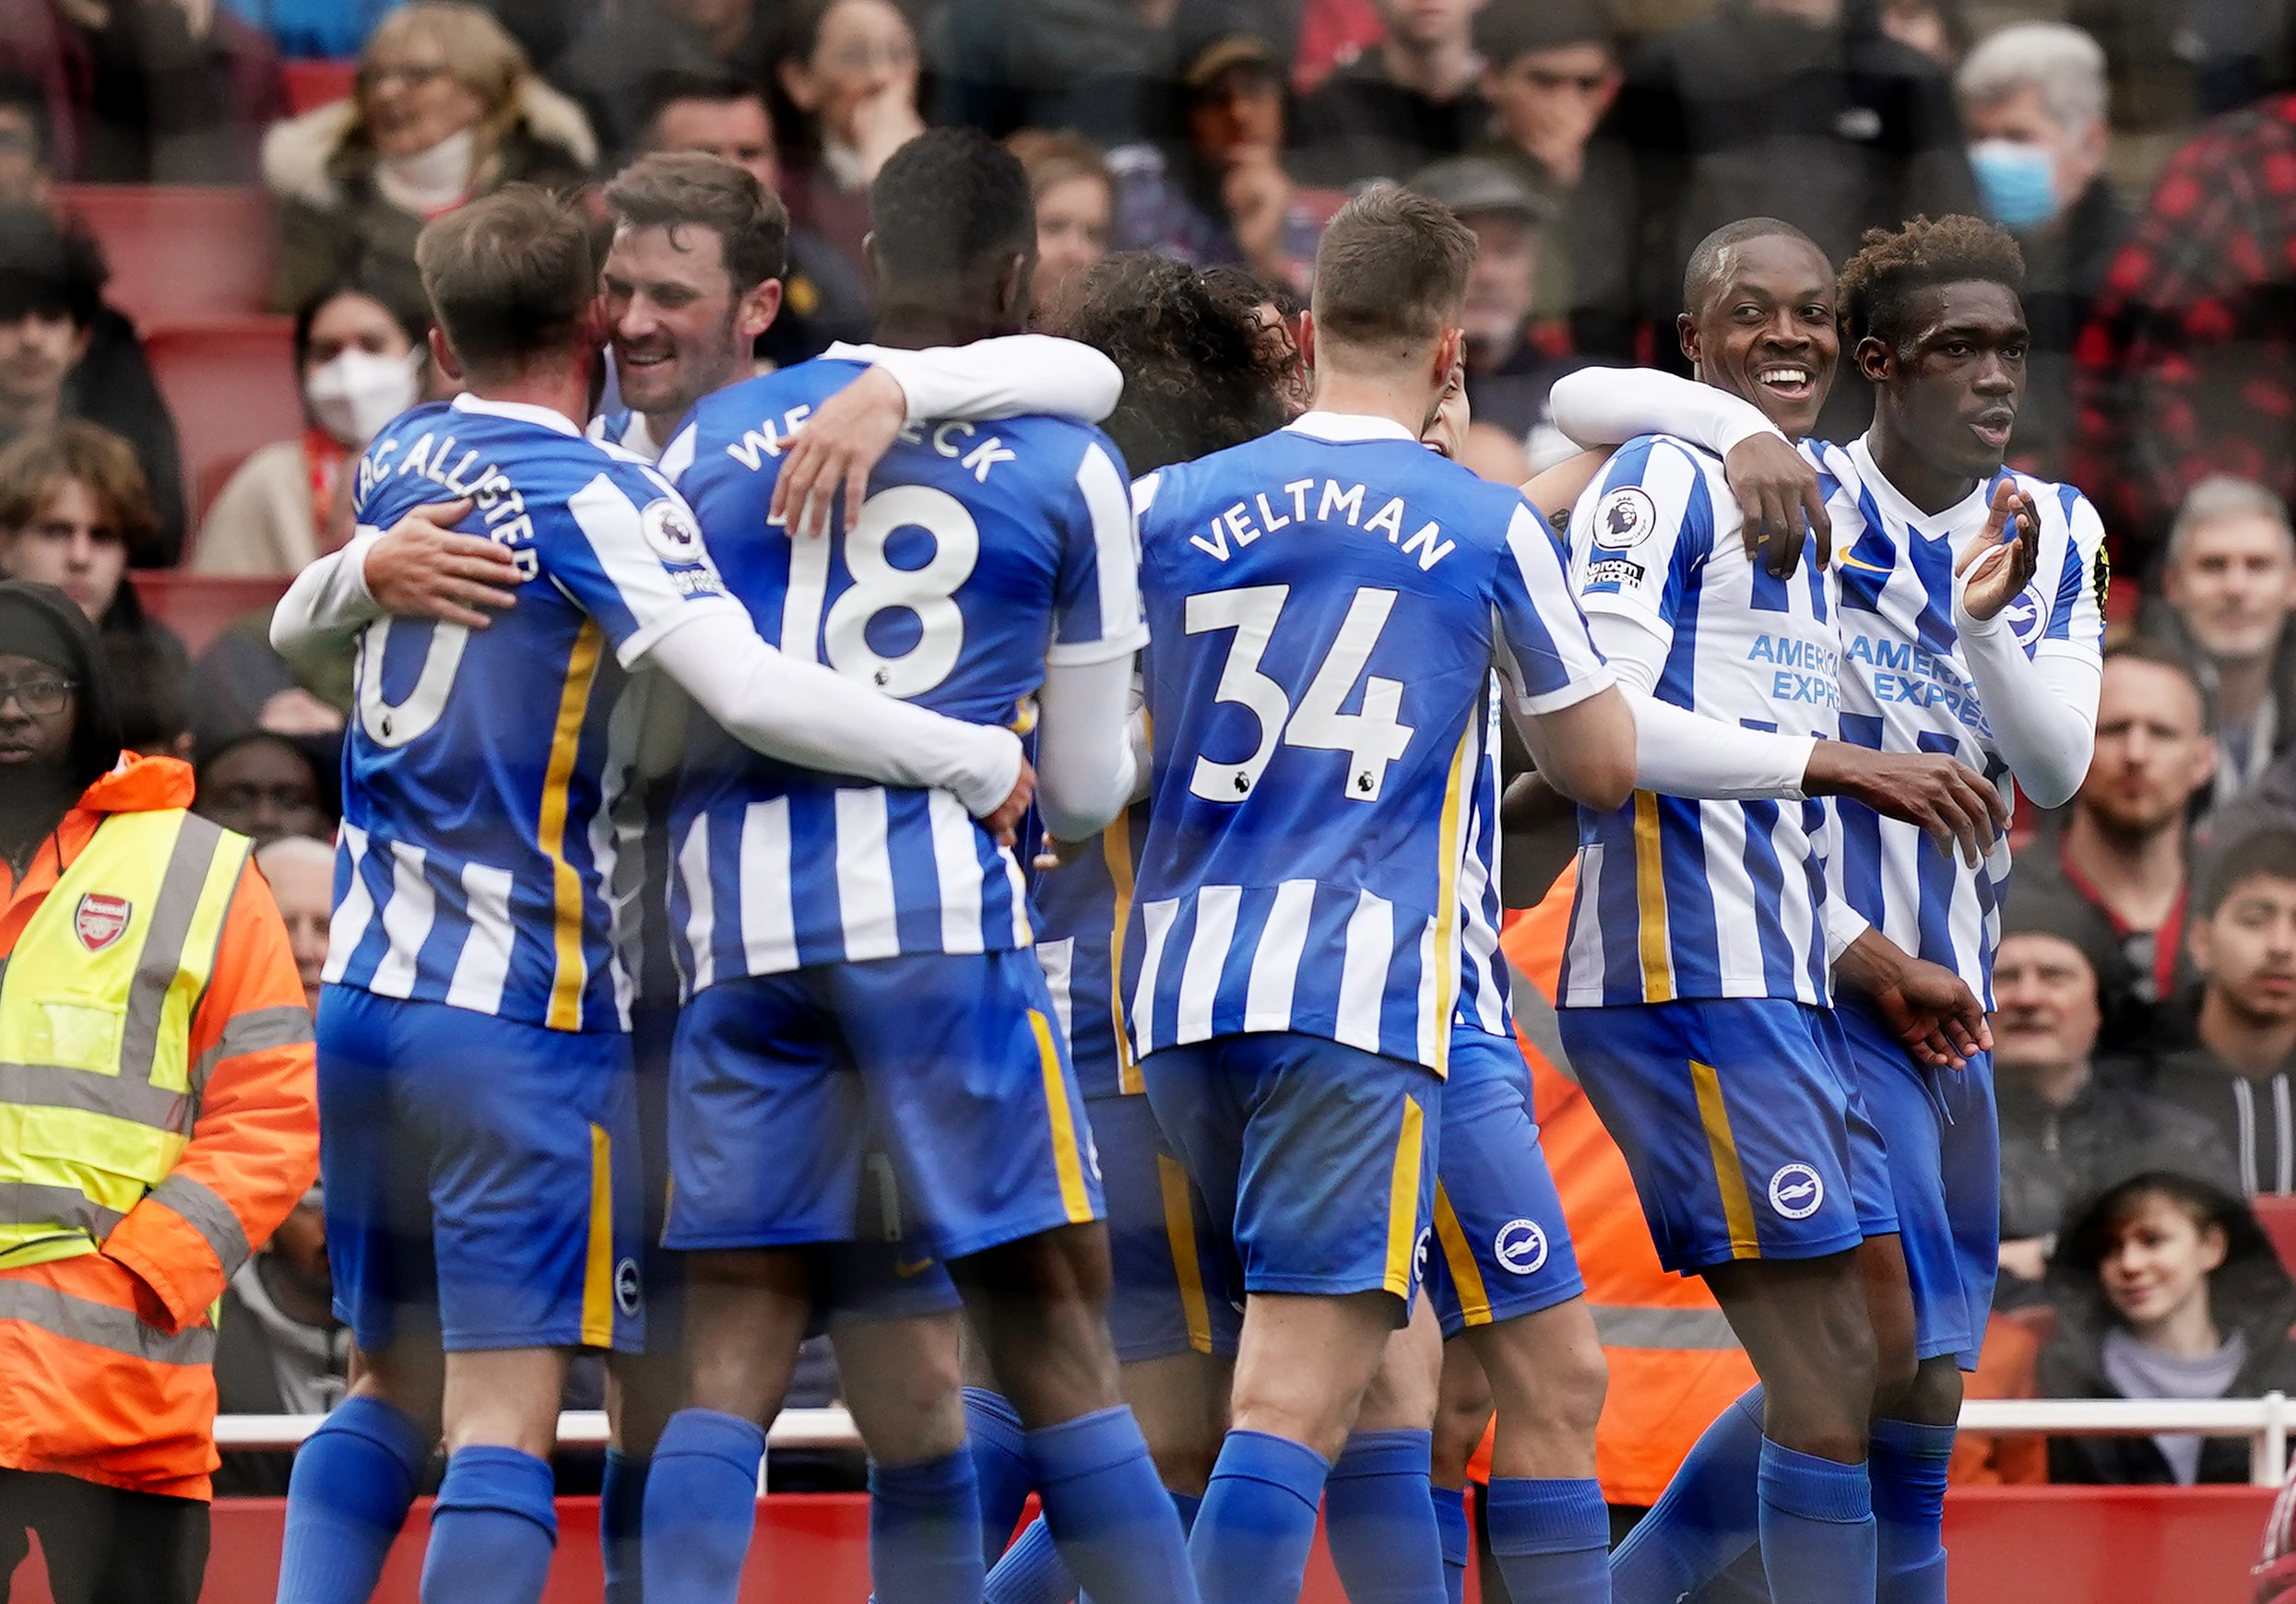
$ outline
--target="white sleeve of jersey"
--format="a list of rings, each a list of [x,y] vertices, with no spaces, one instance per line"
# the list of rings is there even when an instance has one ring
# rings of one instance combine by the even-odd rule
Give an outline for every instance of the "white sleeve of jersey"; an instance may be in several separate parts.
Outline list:
[[[758,637],[745,614],[731,608],[696,609],[655,637],[644,655],[644,665],[660,669],[730,734],[762,754],[817,770],[855,774],[895,787],[948,789],[976,817],[991,812],[1008,797],[1020,773],[1020,740],[1008,730],[953,720],[878,693],[825,667],[787,657]]]
[[[1137,771],[1129,708],[1132,698],[1133,667],[1128,657],[1049,666],[1038,694],[1037,756],[1037,804],[1048,832],[1062,842],[1088,839],[1107,827],[1132,798]]]
[[[904,393],[910,422],[937,419],[988,419],[1034,414],[1062,416],[1095,424],[1114,410],[1122,390],[1122,374],[1112,360],[1091,346],[1054,336],[1024,334],[980,340],[962,347],[905,350],[870,345],[834,344],[824,355],[878,365],[893,376]]]
[[[2042,575],[2043,595],[2049,598],[2041,637],[2029,658],[2010,623],[2007,609],[1982,622],[1970,616],[1963,604],[1966,577],[1955,581],[1954,618],[1961,648],[1992,734],[1992,742],[2029,799],[2042,808],[2057,808],[2070,799],[2087,774],[2093,753],[2096,710],[2101,682],[2101,521],[2085,499],[2074,500],[2056,573]]]
[[[302,570],[273,611],[268,639],[276,651],[291,659],[337,645],[383,615],[367,585],[362,569],[367,553],[382,537],[383,531],[363,527],[341,548],[314,560]]]
[[[1644,433],[1675,434],[1722,456],[1747,438],[1765,433],[1786,438],[1753,404],[1710,385],[1653,370],[1588,367],[1558,379],[1550,393],[1553,424],[1580,446],[1591,449],[1621,444]]]
[[[1637,788],[1681,797],[1722,800],[1799,799],[1815,738],[1743,728],[1662,702],[1651,693],[1669,651],[1669,643],[1642,622],[1618,613],[1590,613],[1589,629],[1629,704],[1636,725]]]

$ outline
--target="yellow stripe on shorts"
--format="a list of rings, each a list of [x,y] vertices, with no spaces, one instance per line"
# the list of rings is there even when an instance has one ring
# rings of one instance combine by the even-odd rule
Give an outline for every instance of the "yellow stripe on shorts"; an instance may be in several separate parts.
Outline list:
[[[1488,1293],[1473,1254],[1443,1185],[1438,1178],[1435,1201],[1435,1230],[1460,1302],[1464,1323],[1470,1326],[1489,1325],[1492,1315]]]
[[[1424,1161],[1424,1111],[1418,1102],[1406,1094],[1391,1183],[1387,1244],[1383,1287],[1399,1297],[1410,1296],[1418,1231],[1417,1203]]]
[[[1068,1093],[1067,1079],[1049,1021],[1042,1012],[1032,1008],[1027,1012],[1038,1052],[1055,1163],[1066,1217],[1070,1223],[1089,1223],[1095,1217],[1085,1177],[1083,1155],[1079,1139],[1076,1118]]]
[[[614,1334],[614,1292],[612,1162],[610,1135],[595,1122],[589,1126],[591,1143],[591,1192],[582,1308],[581,1341],[585,1347],[610,1348]]]
[[[1759,1258],[1761,1255],[1750,1197],[1738,1155],[1717,1071],[1710,1066],[1692,1060],[1688,1065],[1715,1174],[1734,1258]]]
[[[1212,1333],[1199,1256],[1189,1180],[1183,1166],[1168,1154],[1159,1153],[1157,1159],[1163,1212],[1190,1347],[1205,1354],[1212,1353]]]

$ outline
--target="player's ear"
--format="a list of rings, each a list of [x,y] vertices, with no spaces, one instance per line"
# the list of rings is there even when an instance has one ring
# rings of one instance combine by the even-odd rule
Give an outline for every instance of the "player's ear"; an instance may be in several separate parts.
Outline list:
[[[1445,330],[1438,341],[1436,351],[1433,377],[1438,387],[1448,387],[1455,372],[1462,366],[1465,336],[1463,328],[1451,327]]]
[[[436,371],[457,388],[463,387],[465,377],[461,366],[441,328],[434,324],[428,332],[427,338],[433,365]]]
[[[997,303],[1000,313],[1017,316],[1024,322],[1032,294],[1035,258],[1032,252],[1021,252],[1015,254],[1007,263],[998,287]]]
[[[765,333],[775,320],[784,300],[784,285],[780,279],[768,277],[755,286],[741,298],[736,308],[736,326],[744,338],[752,341]]]
[[[873,301],[883,279],[876,234],[873,230],[864,235],[862,242],[862,254],[868,288]]]
[[[1898,364],[1896,353],[1888,343],[1877,336],[1870,335],[1858,341],[1853,353],[1853,360],[1860,373],[1870,382],[1879,384],[1888,383],[1895,375]]]
[[[1696,369],[1702,361],[1702,341],[1696,319],[1687,312],[1677,314],[1677,328],[1678,347],[1683,356]]]
[[[1296,346],[1303,367],[1312,373],[1317,362],[1317,329],[1312,310],[1302,311],[1298,315]]]

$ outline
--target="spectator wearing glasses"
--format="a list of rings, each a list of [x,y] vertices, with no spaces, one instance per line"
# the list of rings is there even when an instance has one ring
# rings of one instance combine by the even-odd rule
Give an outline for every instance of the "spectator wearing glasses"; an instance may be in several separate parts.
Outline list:
[[[242,735],[201,754],[195,771],[195,812],[254,841],[259,849],[293,836],[332,838],[340,820],[328,767],[321,762],[308,744],[259,728]]]
[[[782,183],[777,186],[793,225],[818,232],[856,265],[864,261],[863,242],[870,230],[868,190],[887,158],[925,129],[918,107],[919,61],[917,38],[906,17],[891,0],[797,0],[782,14],[770,52],[769,87],[776,93],[774,122],[780,143]]]
[[[274,127],[264,142],[264,180],[281,203],[282,252],[273,304],[290,313],[328,285],[347,277],[369,277],[399,301],[421,302],[413,244],[426,220],[515,182],[565,186],[586,179],[598,151],[579,108],[534,75],[517,42],[485,10],[447,0],[416,0],[386,16],[368,40],[352,99],[322,106]]]
[[[2240,1191],[2244,1195],[2296,1193],[2296,829],[2269,825],[2222,845],[2203,881],[2187,938],[2203,983],[2181,1038],[2165,1043],[2155,1057],[2147,1086],[2154,1095],[2208,1119],[2233,1158]]]
[[[1602,242],[1616,239],[1615,222],[1590,227],[1584,220],[1604,207],[1623,206],[1632,173],[1624,150],[1615,140],[1593,137],[1622,81],[1615,26],[1603,0],[1490,0],[1474,17],[1473,40],[1484,63],[1482,93],[1492,108],[1492,130],[1470,153],[1504,162],[1544,206],[1549,219],[1542,230],[1532,317],[1544,345],[1565,349],[1576,286],[1602,284],[1626,272],[1625,265],[1593,255]]]
[[[2208,697],[2196,668],[2176,649],[2141,639],[2105,657],[2091,767],[2068,808],[2060,838],[2020,857],[2015,896],[2053,895],[2078,912],[2079,923],[2063,931],[2096,962],[2104,1020],[2102,1037],[2123,1052],[2145,1053],[2158,1044],[2165,1009],[2191,991],[2196,976],[2186,945],[2190,811],[2195,797],[2208,785],[2217,760]]]

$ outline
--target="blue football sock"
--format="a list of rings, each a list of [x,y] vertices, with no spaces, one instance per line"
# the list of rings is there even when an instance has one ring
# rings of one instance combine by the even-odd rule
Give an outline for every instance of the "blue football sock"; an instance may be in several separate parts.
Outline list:
[[[476,1445],[451,1454],[432,1514],[430,1540],[420,1584],[421,1604],[540,1604],[557,1537],[553,1474],[549,1462],[509,1446]]]
[[[1703,1582],[1718,1575],[1758,1541],[1759,1520],[1756,1488],[1762,1448],[1763,1390],[1758,1385],[1736,1399],[1702,1434],[1656,1504],[1611,1556],[1611,1586],[1616,1604],[1673,1604]]]
[[[599,1531],[605,1604],[643,1604],[640,1536],[645,1487],[651,1461],[610,1448],[607,1451],[599,1505]]]
[[[985,1563],[993,1566],[1011,1539],[1034,1485],[1023,1422],[1011,1403],[994,1390],[969,1386],[963,1389],[968,1448],[973,1459],[981,1518]]]
[[[972,1457],[964,1448],[941,1457],[907,1466],[869,1465],[870,1574],[881,1596],[905,1604],[971,1604],[981,1598],[985,1566],[977,1539],[980,1525]]]
[[[1946,1552],[1942,1544],[1942,1519],[1949,1461],[1956,1436],[1955,1428],[1884,1419],[1873,1422],[1867,1464],[1876,1526],[1877,1598],[1881,1604],[1946,1604]]]
[[[1025,1441],[1034,1480],[1048,1527],[1072,1576],[1097,1604],[1196,1604],[1186,1539],[1130,1410],[1119,1405],[1028,1433]]]
[[[1870,1604],[1876,1598],[1876,1529],[1868,1473],[1864,1464],[1847,1465],[1794,1451],[1767,1439],[1761,1445],[1758,1480],[1760,1545],[1774,1604]]]
[[[643,1571],[645,1598],[655,1604],[733,1604],[755,1524],[757,1482],[765,1447],[765,1432],[751,1421],[713,1410],[687,1409],[672,1416],[656,1448],[647,1481],[644,1517]]]
[[[1324,1492],[1327,1543],[1346,1593],[1353,1604],[1442,1604],[1446,1598],[1442,1545],[1429,1491],[1430,1431],[1388,1430],[1352,1433],[1328,1475]]]
[[[1465,1575],[1473,1538],[1465,1505],[1465,1490],[1430,1486],[1430,1496],[1438,1527],[1444,1566],[1448,1604],[1462,1604]]]
[[[1609,1511],[1598,1482],[1592,1479],[1493,1478],[1487,1491],[1487,1519],[1492,1552],[1509,1596],[1518,1604],[1610,1604]]]
[[[1077,1597],[1077,1585],[1062,1561],[1041,1515],[1024,1527],[989,1573],[984,1592],[985,1604],[1067,1604]]]
[[[1203,1604],[1255,1604],[1298,1598],[1314,1539],[1319,1508],[1331,1467],[1315,1450],[1277,1435],[1231,1429],[1225,1440],[1189,1542]]]
[[[278,1604],[365,1604],[374,1591],[390,1547],[403,1526],[433,1446],[423,1430],[396,1409],[372,1397],[354,1396],[338,1406],[302,1445],[292,1464],[281,1562]]]

